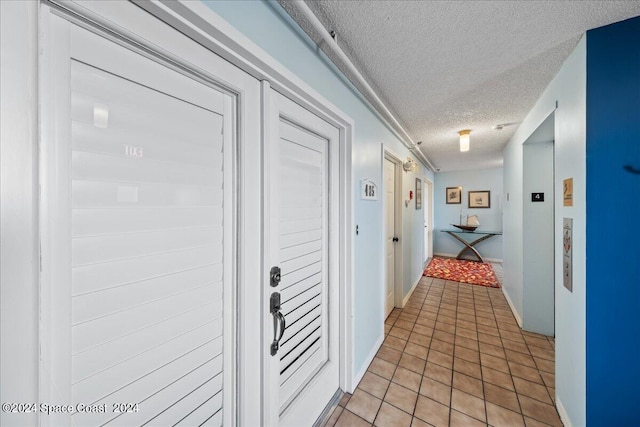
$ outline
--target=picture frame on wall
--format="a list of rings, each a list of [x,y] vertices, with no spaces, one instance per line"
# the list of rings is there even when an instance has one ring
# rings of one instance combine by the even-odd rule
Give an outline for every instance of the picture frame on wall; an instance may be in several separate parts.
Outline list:
[[[446,190],[446,204],[461,204],[461,201],[462,187],[447,187]]]
[[[486,190],[487,191],[468,191],[468,208],[490,208],[490,191]]]
[[[420,178],[416,178],[415,184],[416,204],[415,206],[416,210],[420,210],[422,207],[422,182]]]

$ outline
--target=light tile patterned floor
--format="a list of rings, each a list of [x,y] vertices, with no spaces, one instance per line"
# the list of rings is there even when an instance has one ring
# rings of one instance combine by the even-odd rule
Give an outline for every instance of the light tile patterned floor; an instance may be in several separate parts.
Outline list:
[[[552,338],[520,331],[501,290],[423,277],[404,309],[395,309],[385,322],[385,341],[353,395],[345,394],[325,425],[330,426],[447,426],[562,426],[554,404],[554,342]]]

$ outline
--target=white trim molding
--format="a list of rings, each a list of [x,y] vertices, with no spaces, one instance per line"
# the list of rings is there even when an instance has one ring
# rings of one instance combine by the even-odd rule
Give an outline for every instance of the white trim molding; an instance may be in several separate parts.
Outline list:
[[[506,299],[513,314],[518,324],[521,329],[523,328],[523,324],[522,319],[520,315],[515,308],[514,304],[505,290],[504,286],[502,286],[501,290]]]
[[[572,427],[572,424],[567,412],[562,403],[557,393],[556,394],[555,399],[556,403],[556,407],[561,420],[565,427]]]
[[[402,308],[404,308],[410,298],[417,287],[417,286],[422,278],[422,273],[421,271],[420,276],[415,282],[412,287],[402,301]]]

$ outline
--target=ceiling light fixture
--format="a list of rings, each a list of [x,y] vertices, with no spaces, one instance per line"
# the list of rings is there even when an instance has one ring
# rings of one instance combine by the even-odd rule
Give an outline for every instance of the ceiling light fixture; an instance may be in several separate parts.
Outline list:
[[[465,152],[469,151],[470,143],[470,134],[471,130],[462,130],[458,132],[460,137],[460,150],[461,152]]]

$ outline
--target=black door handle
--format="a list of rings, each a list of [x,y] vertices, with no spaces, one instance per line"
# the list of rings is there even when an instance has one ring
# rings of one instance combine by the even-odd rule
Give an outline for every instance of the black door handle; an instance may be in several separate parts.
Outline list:
[[[285,316],[280,312],[281,307],[280,294],[276,292],[271,294],[270,301],[270,311],[273,317],[274,338],[272,343],[270,347],[270,353],[272,356],[276,355],[279,348],[279,344],[283,336],[286,327],[286,323]],[[279,328],[279,334],[277,333]]]
[[[394,242],[398,242],[399,240],[399,238],[397,237],[393,237],[392,241]]]

